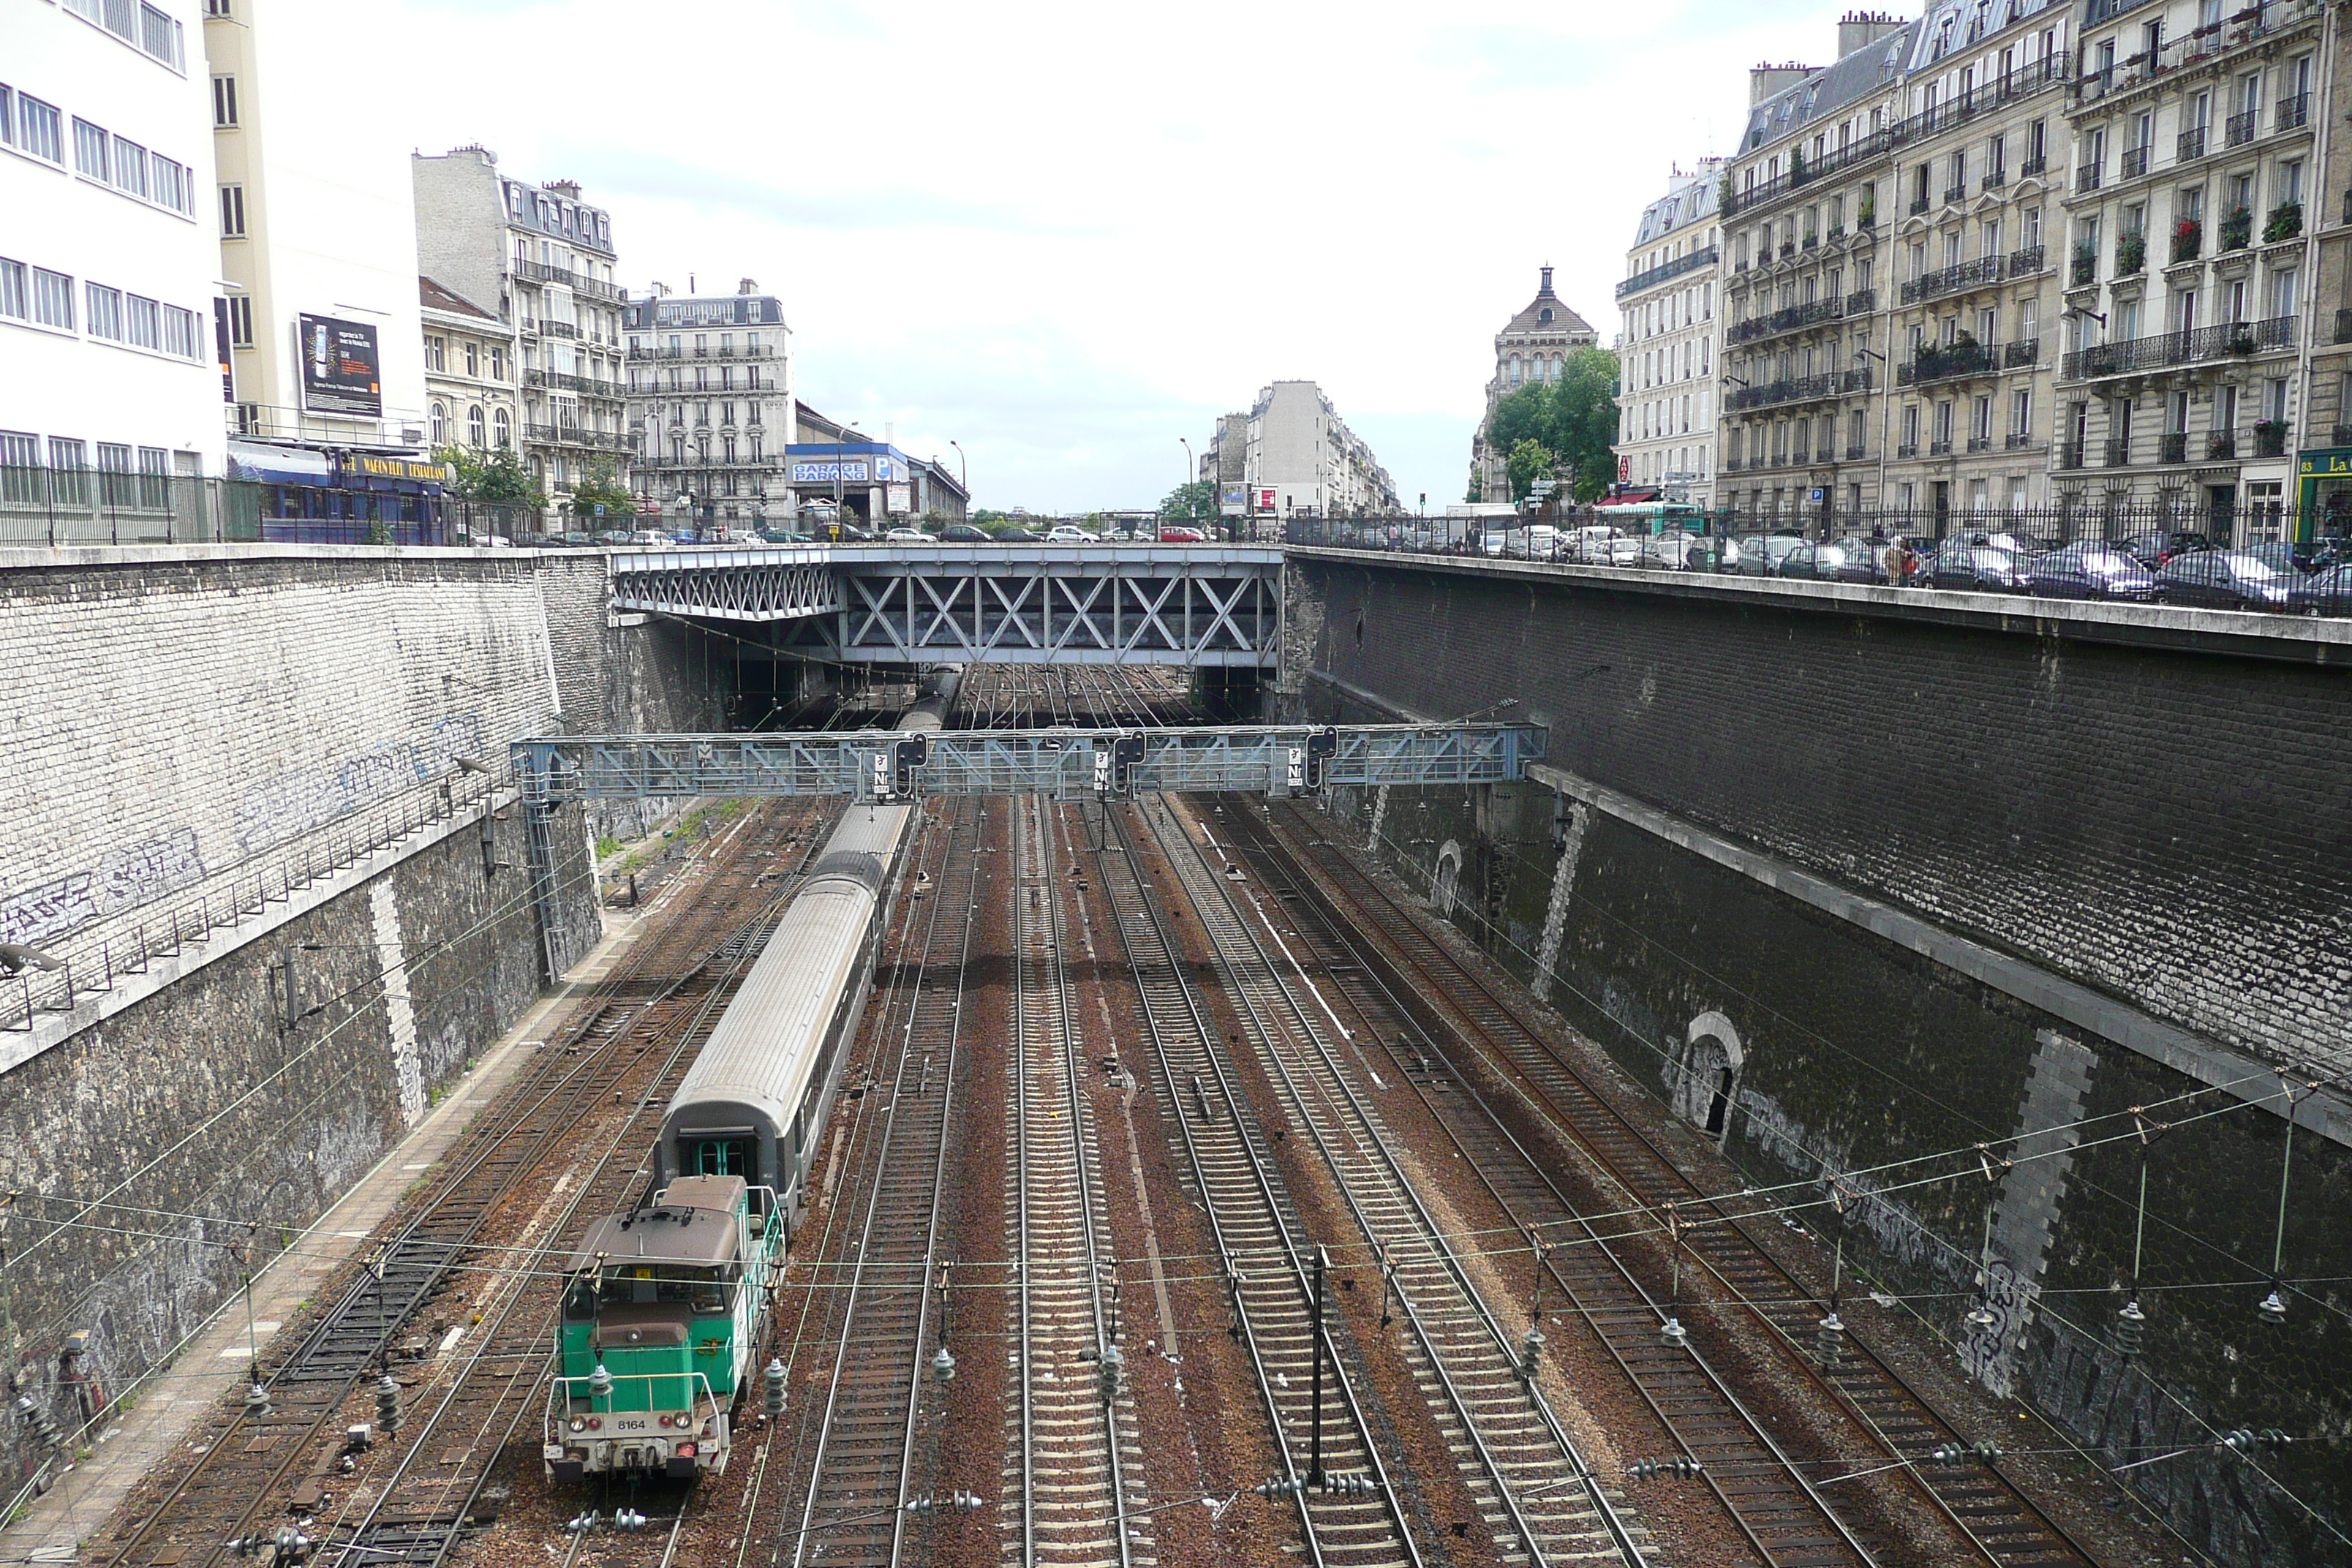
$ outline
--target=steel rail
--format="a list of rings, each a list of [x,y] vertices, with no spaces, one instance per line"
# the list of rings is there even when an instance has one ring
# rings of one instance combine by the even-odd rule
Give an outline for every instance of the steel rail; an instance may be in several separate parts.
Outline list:
[[[1509,1127],[1480,1089],[1450,1065],[1415,1012],[1398,995],[1374,953],[1328,905],[1271,828],[1262,826],[1253,813],[1241,813],[1249,831],[1234,840],[1262,877],[1279,875],[1301,893],[1290,911],[1311,914],[1328,948],[1355,966],[1356,975],[1332,975],[1344,994],[1357,977],[1379,993],[1368,1002],[1350,995],[1351,1005],[1368,1026],[1375,1024],[1373,1006],[1417,1034],[1446,1070],[1454,1094],[1438,1098],[1412,1070],[1399,1073],[1507,1220],[1524,1234],[1536,1235],[1545,1226],[1573,1225],[1633,1294],[1636,1307],[1662,1326],[1668,1318],[1610,1237],[1583,1217],[1549,1169]],[[1757,1517],[1763,1500],[1743,1488],[1736,1499],[1716,1468],[1702,1468],[1699,1478],[1762,1561],[1776,1564],[1799,1552],[1809,1564],[1827,1564],[1822,1553],[1843,1545],[1864,1568],[1877,1568],[1876,1558],[1697,1346],[1690,1345],[1676,1352],[1676,1364],[1688,1364],[1738,1421],[1749,1446],[1783,1474],[1801,1501],[1817,1514],[1829,1539],[1769,1542],[1763,1537],[1767,1529],[1784,1538],[1789,1529]],[[1611,1330],[1613,1321],[1586,1300],[1587,1293],[1546,1248],[1536,1263],[1587,1321],[1601,1346],[1685,1456],[1703,1461],[1741,1463],[1746,1456],[1727,1451],[1724,1438],[1694,1445],[1675,1415],[1666,1408],[1662,1389],[1634,1365]],[[1457,1124],[1456,1106],[1466,1101],[1483,1120],[1481,1128],[1518,1161],[1520,1169],[1556,1204],[1560,1217],[1531,1222],[1502,1190],[1488,1162],[1492,1148],[1473,1148]]]
[[[1326,1568],[1326,1542],[1296,1458],[1260,1334],[1285,1325],[1261,1321],[1257,1297],[1241,1268],[1255,1255],[1237,1245],[1236,1229],[1244,1216],[1269,1233],[1276,1268],[1286,1268],[1295,1295],[1294,1314],[1309,1324],[1309,1355],[1328,1361],[1346,1415],[1405,1563],[1423,1568],[1423,1560],[1402,1497],[1380,1451],[1372,1427],[1327,1325],[1313,1331],[1311,1268],[1292,1222],[1287,1191],[1256,1135],[1255,1110],[1235,1083],[1218,1038],[1186,977],[1166,921],[1136,863],[1138,852],[1131,831],[1120,813],[1089,803],[1083,808],[1103,823],[1096,861],[1133,973],[1165,1100],[1233,1294],[1234,1332],[1246,1353],[1271,1428],[1281,1477],[1298,1515],[1307,1559],[1317,1568]],[[1230,1215],[1220,1205],[1220,1187],[1182,1100],[1184,1081],[1177,1070],[1171,1037],[1176,1031],[1191,1037],[1201,1066],[1214,1080],[1235,1156],[1246,1168],[1257,1211],[1249,1216]],[[1347,1542],[1343,1551],[1353,1561],[1369,1552],[1369,1543]],[[1175,1016],[1162,1016],[1172,1001]]]
[[[1361,1160],[1368,1152],[1390,1187],[1385,1196],[1406,1210],[1421,1235],[1412,1238],[1436,1260],[1443,1279],[1490,1342],[1493,1353],[1506,1368],[1517,1365],[1514,1342],[1488,1306],[1407,1173],[1323,1034],[1243,916],[1226,880],[1209,867],[1205,853],[1161,804],[1166,830],[1182,842],[1168,858],[1188,882],[1205,925],[1226,924],[1231,934],[1220,946],[1220,962],[1232,976],[1230,988],[1265,1046],[1265,1057],[1308,1131],[1363,1235],[1390,1258],[1394,1294],[1435,1378],[1532,1563],[1548,1563],[1547,1544],[1526,1512],[1477,1410],[1465,1393],[1451,1359],[1393,1263],[1398,1237],[1384,1235],[1348,1173],[1349,1161],[1337,1151],[1281,1049],[1276,1026],[1260,1009],[1268,990],[1290,1014],[1291,1026],[1324,1066],[1318,1098],[1343,1113],[1343,1129]],[[1647,1558],[1587,1461],[1531,1378],[1522,1378],[1527,1405],[1590,1501],[1604,1532],[1628,1568],[1642,1568]],[[1255,985],[1243,975],[1244,963],[1256,965]],[[1573,1543],[1569,1554],[1583,1558],[1590,1552]],[[1233,952],[1233,938],[1246,945],[1243,953]],[[1222,905],[1224,921],[1209,919]]]
[[[975,920],[976,828],[985,806],[958,812],[949,832],[924,932],[924,956],[907,1005],[890,1106],[885,1115],[876,1179],[870,1190],[841,1316],[842,1325],[794,1548],[794,1564],[806,1565],[816,1552],[838,1561],[843,1543],[819,1543],[822,1510],[863,1520],[872,1513],[871,1500],[826,1505],[829,1458],[853,1405],[861,1419],[870,1415],[865,1404],[844,1399],[853,1376],[853,1350],[903,1358],[880,1369],[888,1377],[904,1366],[907,1393],[898,1406],[899,1429],[894,1502],[883,1560],[896,1565],[904,1553],[918,1405],[924,1386],[921,1348],[929,1337],[940,1202],[954,1121],[950,1114],[961,1036],[961,1008]],[[931,1042],[918,1026],[940,1022],[925,1014],[942,988],[932,984],[931,962],[946,905],[959,905],[952,974],[945,990],[945,1061],[933,1094]],[[920,1216],[915,1241],[922,1249],[910,1287],[904,1260],[893,1265],[889,1279],[877,1280],[877,1238],[885,1226],[903,1226],[911,1215],[890,1199],[910,1197]],[[864,1315],[877,1310],[904,1315],[903,1301],[877,1302],[876,1297],[910,1289],[917,1292],[912,1322],[902,1344],[865,1345],[856,1330]],[[903,1130],[932,1143],[908,1163],[891,1159]],[[894,1168],[912,1165],[919,1186],[911,1194],[894,1190]],[[870,1414],[887,1416],[892,1388],[884,1384]],[[883,1040],[900,1020],[886,1017],[880,1022]]]
[[[1729,1270],[1745,1264],[1784,1300],[1818,1312],[1827,1306],[1760,1245],[1741,1216],[1727,1210],[1507,1003],[1490,984],[1429,935],[1326,834],[1309,832],[1302,813],[1287,813],[1344,896],[1430,985],[1429,1006],[1452,1010],[1470,1026],[1463,1037],[1505,1083],[1516,1083],[1557,1130],[1642,1206],[1654,1210],[1674,1202],[1702,1217],[1688,1253],[1782,1351],[1782,1362],[1822,1392],[1899,1468],[1909,1488],[1953,1528],[1984,1563],[2000,1568],[2053,1561],[2042,1542],[1995,1542],[1963,1510],[1987,1520],[2005,1510],[2080,1568],[2095,1568],[2101,1560],[1994,1465],[1969,1465],[1955,1472],[1971,1479],[1990,1479],[1981,1489],[1935,1485],[1921,1470],[1927,1450],[1910,1454],[1885,1425],[1890,1418],[1912,1420],[1933,1439],[1966,1440],[1954,1423],[1856,1333],[1848,1331],[1843,1366],[1858,1387],[1849,1388],[1814,1364],[1789,1325],[1779,1321]],[[1602,1144],[1613,1136],[1648,1167],[1637,1173]]]
[[[1013,1065],[1019,1336],[1021,1507],[1024,1563],[1038,1565],[1036,1381],[1034,1361],[1043,1330],[1034,1300],[1037,1262],[1031,1186],[1042,1164],[1066,1162],[1078,1225],[1093,1358],[1098,1368],[1116,1342],[1102,1303],[1103,1258],[1094,1206],[1103,1194],[1087,1176],[1096,1144],[1090,1105],[1081,1088],[1082,1067],[1065,961],[1063,910],[1054,851],[1055,816],[1032,796],[1014,801],[1015,898]],[[1097,1400],[1105,1469],[1111,1498],[1114,1562],[1127,1568],[1132,1558],[1117,1395],[1105,1389]],[[1066,1151],[1043,1149],[1031,1134],[1032,1068],[1042,1071],[1049,1093],[1054,1072],[1060,1074],[1058,1100],[1067,1139]],[[1056,1061],[1032,1063],[1030,1043],[1033,1027]],[[1056,1542],[1053,1561],[1066,1562],[1075,1543]]]

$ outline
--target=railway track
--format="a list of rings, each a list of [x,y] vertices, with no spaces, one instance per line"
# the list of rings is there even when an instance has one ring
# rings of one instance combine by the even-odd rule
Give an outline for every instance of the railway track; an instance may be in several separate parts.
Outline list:
[[[2020,1568],[2093,1568],[2098,1559],[1992,1464],[1938,1465],[1929,1458],[1937,1447],[1973,1442],[1848,1327],[1827,1367],[1820,1362],[1821,1325],[1830,1308],[1759,1245],[1742,1217],[1715,1200],[1551,1048],[1488,981],[1454,956],[1360,868],[1331,835],[1300,810],[1285,805],[1262,840],[1300,907],[1339,932],[1350,962],[1381,977],[1381,987],[1418,1035],[1450,1085],[1469,1088],[1445,1045],[1457,1039],[1494,1078],[1524,1100],[1638,1209],[1661,1218],[1629,1227],[1654,1232],[1669,1212],[1677,1217],[1685,1255],[1719,1289],[1710,1311],[1741,1321],[1789,1374],[1824,1394],[1864,1454],[1852,1468],[1892,1461],[1889,1476],[1924,1507],[1949,1537],[1937,1561]],[[1708,1406],[1680,1364],[1699,1365],[1686,1352],[1661,1357],[1651,1331],[1660,1320],[1654,1295],[1633,1279],[1623,1243],[1577,1221],[1590,1245],[1554,1251],[1554,1279],[1596,1303],[1588,1320],[1684,1440],[1685,1452],[1754,1487],[1738,1506],[1760,1542],[1796,1541],[1760,1528],[1768,1522],[1795,1530],[1801,1514],[1772,1474],[1787,1466],[1763,1464],[1723,1413],[1698,1421]],[[1552,1212],[1566,1201],[1523,1179],[1513,1179],[1496,1196],[1523,1218]],[[1851,1547],[1860,1550],[1866,1528],[1813,1493]],[[1621,1276],[1614,1288],[1600,1266],[1604,1258]],[[1466,1107],[1454,1106],[1445,1120],[1460,1127]]]
[[[1151,808],[1158,839],[1217,953],[1218,970],[1292,1120],[1307,1131],[1364,1238],[1382,1262],[1384,1283],[1406,1328],[1406,1356],[1454,1460],[1507,1557],[1537,1564],[1611,1561],[1635,1568],[1645,1561],[1644,1532],[1625,1518],[1549,1405],[1535,1375],[1541,1345],[1512,1334],[1487,1301],[1394,1152],[1398,1142],[1355,1083],[1318,997],[1309,1002],[1288,954],[1271,952],[1250,925],[1252,889],[1237,886],[1209,855],[1162,802]]]
[[[1129,1517],[1148,1510],[1133,1400],[1125,1387],[1105,1386],[1105,1359],[1124,1360],[1123,1334],[1113,1319],[1114,1259],[1093,1105],[1083,1082],[1087,1068],[1063,950],[1067,912],[1059,889],[1058,813],[1035,796],[1014,800],[1013,1021],[1010,1068],[1013,1133],[1006,1154],[1016,1324],[1008,1352],[1015,1420],[1006,1477],[1007,1559],[1028,1567],[1090,1564],[1136,1568],[1157,1562],[1148,1523]]]
[[[867,1185],[836,1309],[824,1320],[835,1350],[817,1430],[808,1453],[802,1505],[787,1533],[794,1563],[895,1564],[905,1552],[917,1465],[918,1414],[932,1373],[931,1354],[948,1351],[938,1313],[942,1204],[961,1101],[961,1021],[976,914],[980,840],[986,803],[955,801],[942,830],[927,834],[915,886],[929,906],[920,914],[920,958],[902,961],[885,1002],[876,1037],[885,1050],[896,1041],[897,1058],[866,1174]]]
[[[1465,1172],[1487,1194],[1509,1228],[1549,1245],[1535,1256],[1536,1298],[1561,1301],[1580,1319],[1657,1422],[1672,1452],[1702,1466],[1695,1484],[1712,1498],[1751,1555],[1746,1561],[1769,1568],[1875,1568],[1880,1562],[1860,1529],[1837,1511],[1728,1379],[1696,1345],[1669,1345],[1661,1335],[1675,1310],[1643,1286],[1623,1239],[1584,1219],[1547,1163],[1517,1137],[1475,1084],[1447,1069],[1443,1055],[1333,910],[1297,892],[1299,875],[1250,812],[1227,812],[1245,864],[1298,928],[1293,941],[1346,1001],[1364,1038],[1395,1041],[1391,1071],[1463,1160]]]
[[[1205,1019],[1155,893],[1138,867],[1134,829],[1118,810],[1102,816],[1107,837],[1096,863],[1129,958],[1164,1099],[1181,1139],[1182,1167],[1202,1203],[1228,1282],[1233,1317],[1228,1328],[1249,1360],[1259,1399],[1270,1420],[1280,1472],[1270,1479],[1293,1500],[1308,1563],[1336,1568],[1422,1568],[1411,1510],[1358,1386],[1361,1364],[1341,1330],[1316,1310],[1316,1253],[1216,1032]],[[1327,1376],[1334,1387],[1322,1413],[1312,1403]],[[1355,1484],[1335,1487],[1316,1484],[1343,1475]]]
[[[360,1384],[389,1369],[391,1343],[488,1242],[485,1233],[497,1214],[562,1151],[565,1138],[588,1116],[619,1099],[642,1105],[654,1093],[670,1058],[645,1058],[658,1047],[682,1046],[688,1019],[706,1013],[733,965],[711,948],[715,909],[732,909],[741,923],[743,902],[763,880],[750,861],[803,829],[815,810],[764,814],[740,821],[721,840],[727,848],[754,852],[720,875],[710,903],[681,906],[588,996],[574,1020],[449,1156],[425,1200],[282,1355],[274,1345],[256,1363],[254,1386],[266,1397],[215,1423],[194,1458],[120,1535],[105,1561],[113,1568],[201,1568],[227,1557],[232,1541],[276,1530],[289,1517],[331,1520],[332,1488],[342,1482],[331,1440]],[[471,1494],[432,1548],[437,1561],[478,1500]],[[422,1561],[375,1552],[369,1561]],[[415,1429],[411,1447],[433,1429],[430,1422]],[[772,917],[772,902],[749,923]]]

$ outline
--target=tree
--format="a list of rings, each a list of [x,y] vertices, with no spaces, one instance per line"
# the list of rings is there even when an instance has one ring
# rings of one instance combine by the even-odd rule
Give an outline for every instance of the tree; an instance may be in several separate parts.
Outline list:
[[[1208,480],[1198,480],[1177,487],[1163,499],[1160,510],[1162,518],[1171,520],[1213,521],[1218,515],[1215,482]]]
[[[1471,465],[1465,498],[1465,503],[1474,505],[1484,501],[1483,481],[1479,464],[1474,459]]]
[[[574,488],[570,508],[576,516],[586,517],[594,515],[600,504],[607,517],[634,515],[636,510],[634,495],[619,481],[616,464],[603,462],[594,466],[587,477]]]
[[[1506,471],[1514,502],[1525,500],[1536,480],[1553,477],[1559,466],[1559,456],[1541,442],[1531,437],[1522,437],[1511,447],[1506,462]]]
[[[1619,426],[1615,393],[1619,370],[1615,354],[1595,348],[1585,348],[1568,355],[1559,379],[1528,384],[1499,401],[1488,433],[1489,447],[1515,455],[1519,443],[1533,439],[1574,470],[1574,499],[1588,503],[1603,494],[1615,473],[1614,446]]]
[[[1549,446],[1574,468],[1576,500],[1588,504],[1602,496],[1617,473],[1614,447],[1621,424],[1616,396],[1620,371],[1617,356],[1609,351],[1587,347],[1567,356],[1561,379],[1552,384],[1554,420]]]
[[[543,507],[548,500],[538,478],[522,462],[512,447],[470,448],[452,446],[436,451],[436,459],[453,468],[457,479],[445,489],[452,498],[503,505]]]

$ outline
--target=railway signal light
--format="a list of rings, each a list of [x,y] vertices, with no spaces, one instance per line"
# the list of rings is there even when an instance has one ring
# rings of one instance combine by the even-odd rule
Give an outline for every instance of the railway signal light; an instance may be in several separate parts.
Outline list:
[[[763,1372],[763,1415],[772,1421],[781,1418],[786,1411],[786,1371],[780,1358],[772,1358]]]
[[[396,1381],[387,1374],[376,1384],[374,1389],[378,1426],[386,1434],[396,1432],[403,1420],[401,1389]]]
[[[1676,1457],[1662,1459],[1647,1459],[1637,1461],[1630,1467],[1630,1473],[1637,1479],[1649,1479],[1663,1477],[1696,1477],[1703,1472],[1703,1463],[1697,1459],[1685,1457]]]

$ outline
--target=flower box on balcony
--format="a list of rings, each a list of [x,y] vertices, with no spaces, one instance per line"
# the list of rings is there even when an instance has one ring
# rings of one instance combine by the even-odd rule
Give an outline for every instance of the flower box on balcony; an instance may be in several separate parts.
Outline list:
[[[2116,243],[2115,271],[2116,277],[2133,276],[2141,272],[2145,265],[2146,245],[2145,237],[2138,234],[2125,234]]]
[[[2288,202],[2273,208],[2267,216],[2263,226],[2263,238],[2264,243],[2275,243],[2295,237],[2302,233],[2302,209],[2300,202]]]
[[[2220,249],[2224,252],[2245,248],[2250,242],[2252,232],[2252,216],[2249,209],[2242,206],[2233,209],[2223,217],[2220,230]]]
[[[2182,219],[2176,225],[2171,245],[2171,262],[2177,264],[2197,259],[2201,252],[2201,226],[2197,219]]]

